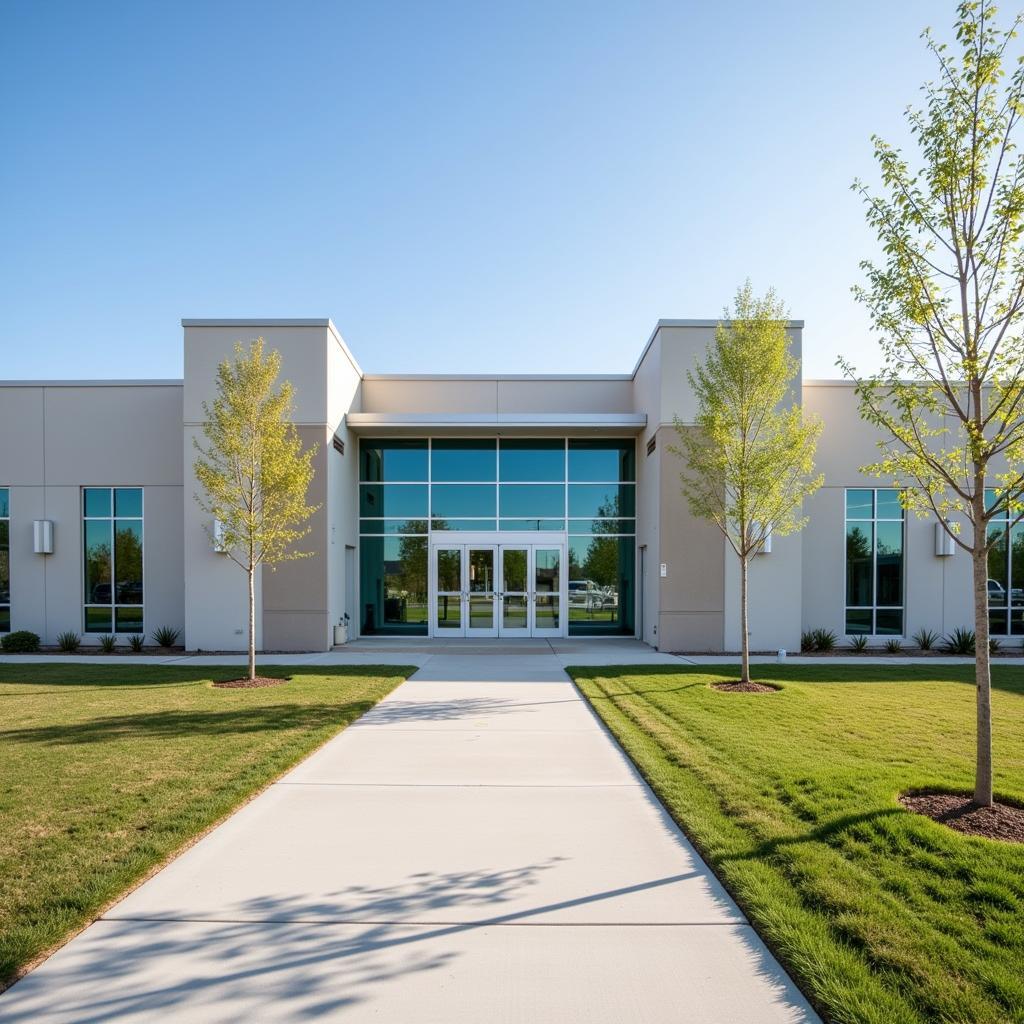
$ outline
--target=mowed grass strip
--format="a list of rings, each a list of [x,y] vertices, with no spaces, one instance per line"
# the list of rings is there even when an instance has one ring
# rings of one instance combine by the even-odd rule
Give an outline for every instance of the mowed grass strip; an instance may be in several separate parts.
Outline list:
[[[237,678],[239,668],[122,666],[58,664],[0,664],[0,988],[11,981],[22,967],[93,918],[100,909],[193,838],[365,712],[416,669],[403,666],[315,667],[261,666],[261,674],[291,678],[284,686],[259,689],[214,689],[211,681]]]
[[[838,1022],[972,1022],[1024,1022],[1024,846],[967,837],[900,807],[896,794],[912,788],[971,789],[973,772],[975,698],[971,667],[801,666],[756,666],[755,678],[782,684],[775,694],[718,692],[710,684],[736,677],[734,668],[645,667],[568,668],[581,690],[784,964],[826,1017]],[[1024,669],[998,666],[993,669],[996,794],[1024,801]]]

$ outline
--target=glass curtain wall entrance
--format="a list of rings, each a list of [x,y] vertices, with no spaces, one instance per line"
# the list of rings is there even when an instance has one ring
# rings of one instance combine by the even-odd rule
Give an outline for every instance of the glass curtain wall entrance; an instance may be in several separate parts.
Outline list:
[[[431,551],[432,634],[436,636],[499,637],[555,637],[565,635],[564,614],[566,595],[564,571],[565,548],[563,543],[512,541],[509,535],[497,535],[509,542],[491,543],[479,540],[461,543],[435,538]]]
[[[532,635],[633,634],[635,597],[635,438],[362,438],[360,442],[360,582],[359,625],[361,634]],[[558,587],[538,584],[538,568],[557,556],[557,564],[543,570],[557,573]],[[472,589],[485,582],[490,589]]]

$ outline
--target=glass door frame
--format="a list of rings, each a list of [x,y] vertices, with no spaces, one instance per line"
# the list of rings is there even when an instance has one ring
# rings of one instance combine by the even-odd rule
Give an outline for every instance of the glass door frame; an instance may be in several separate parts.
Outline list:
[[[473,532],[448,531],[434,534],[430,538],[428,570],[429,630],[430,637],[504,637],[511,638],[548,637],[555,638],[568,636],[568,539],[564,533],[514,532]],[[493,627],[470,627],[470,584],[469,552],[472,548],[494,550],[495,581],[493,590],[494,610]],[[503,555],[504,549],[527,549],[527,626],[523,628],[502,629],[504,601]],[[461,549],[460,628],[439,628],[438,623],[438,594],[437,551]],[[559,623],[557,628],[538,627],[536,623],[536,549],[559,551],[559,588],[558,595]]]
[[[467,542],[465,546],[462,566],[465,598],[463,610],[463,619],[466,637],[488,638],[498,636],[498,628],[500,609],[499,545],[492,539],[488,542]],[[473,591],[471,575],[471,555],[472,551],[485,551],[491,554],[492,579],[489,589]],[[474,596],[490,597],[491,607],[491,625],[473,627],[471,616]]]

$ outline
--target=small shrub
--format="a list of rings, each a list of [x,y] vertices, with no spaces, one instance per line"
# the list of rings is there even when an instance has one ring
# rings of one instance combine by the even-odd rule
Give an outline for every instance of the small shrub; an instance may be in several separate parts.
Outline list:
[[[40,644],[40,636],[26,629],[5,634],[0,640],[0,646],[6,653],[30,653],[38,651]]]
[[[143,651],[145,637],[144,634],[132,634],[128,636],[128,640],[131,650],[137,653]]]
[[[899,653],[902,649],[902,641],[898,638],[891,638],[885,642],[885,650],[889,653]]]
[[[928,629],[923,628],[914,634],[912,638],[914,642],[920,650],[925,651],[931,650],[940,639],[937,633]]]
[[[943,647],[948,653],[958,655],[970,655],[975,654],[976,638],[975,632],[965,627],[958,627],[943,640]]]
[[[116,647],[116,635],[107,634],[99,637],[99,646],[103,653],[113,653]]]
[[[808,652],[814,649],[814,631],[805,631],[801,633],[800,648],[802,652]]]
[[[71,631],[67,631],[59,634],[57,638],[57,646],[62,652],[71,653],[78,651],[81,643],[81,638],[78,633]]]
[[[865,651],[868,643],[867,636],[863,634],[855,635],[849,644],[852,650],[859,653]]]
[[[1002,648],[1002,642],[998,637],[990,636],[989,641],[989,647],[990,653],[998,653]]]
[[[152,636],[153,641],[158,647],[165,648],[170,648],[175,645],[180,635],[180,630],[167,626],[163,626],[153,631]]]
[[[818,652],[828,652],[834,650],[838,641],[838,635],[833,631],[822,628],[818,628],[812,631],[813,637],[814,650]]]

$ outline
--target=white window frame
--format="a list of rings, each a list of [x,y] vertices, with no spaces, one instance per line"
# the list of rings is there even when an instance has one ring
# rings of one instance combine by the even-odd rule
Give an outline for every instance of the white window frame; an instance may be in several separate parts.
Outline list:
[[[901,507],[902,517],[898,519],[878,518],[878,492],[883,491],[899,493],[899,488],[885,487],[881,488],[858,486],[848,486],[843,491],[844,512],[843,557],[844,574],[843,579],[844,612],[843,631],[847,637],[864,636],[871,640],[906,639],[907,621],[906,593],[907,583],[907,555],[906,510]],[[847,542],[849,523],[869,523],[872,527],[872,555],[871,560],[872,602],[870,606],[849,605],[846,601],[846,592],[848,571],[847,556]],[[877,528],[879,523],[900,522],[902,535],[901,600],[900,605],[878,605],[877,555],[878,551]],[[868,491],[872,492],[872,514],[870,519],[862,517],[851,519],[848,514],[848,493],[853,490]],[[847,614],[850,610],[861,611],[871,609],[871,632],[864,634],[847,633]],[[901,632],[897,634],[889,633],[877,634],[877,614],[879,610],[888,611],[897,610],[901,611]]]
[[[89,631],[86,611],[90,608],[109,608],[111,613],[111,625],[110,634],[121,636],[133,635],[126,632],[117,632],[116,607],[142,608],[142,629],[138,631],[144,633],[147,627],[146,600],[148,592],[145,567],[146,563],[145,552],[147,533],[145,522],[145,487],[133,484],[91,484],[82,486],[80,490],[81,526],[79,547],[82,572],[80,591],[82,598],[82,633],[86,636],[102,636],[107,634],[97,631]],[[118,519],[138,521],[142,528],[143,602],[137,605],[116,602],[116,566],[114,524]],[[111,526],[111,603],[86,602],[84,589],[86,576],[85,555],[85,522],[109,521]],[[119,489],[136,489],[140,491],[142,507],[140,516],[116,516],[114,492]],[[110,490],[110,516],[86,516],[85,495],[86,490]]]

